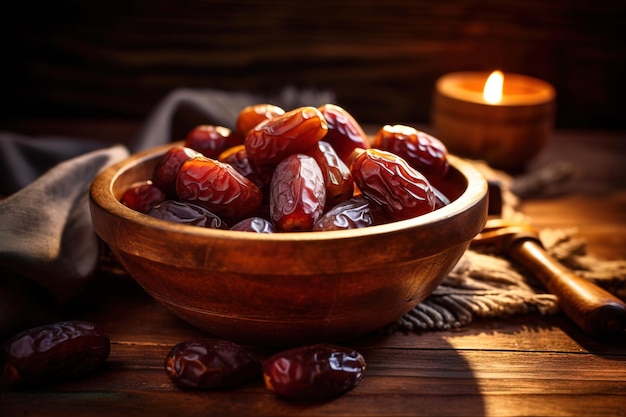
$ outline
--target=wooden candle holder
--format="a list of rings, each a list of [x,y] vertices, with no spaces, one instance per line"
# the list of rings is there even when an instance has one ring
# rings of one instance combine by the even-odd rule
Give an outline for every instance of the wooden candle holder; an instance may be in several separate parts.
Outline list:
[[[502,99],[496,104],[488,104],[483,97],[483,88],[490,73],[484,72],[458,72],[445,75],[438,79],[434,94],[431,118],[435,135],[445,144],[450,152],[466,157],[483,160],[493,167],[510,171],[521,171],[528,161],[541,149],[554,128],[555,98],[555,90],[549,83],[527,76],[516,74],[505,74]]]

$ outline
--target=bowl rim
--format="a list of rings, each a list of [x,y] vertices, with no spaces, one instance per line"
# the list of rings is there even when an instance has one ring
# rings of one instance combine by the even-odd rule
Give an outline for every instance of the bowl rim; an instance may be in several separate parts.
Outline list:
[[[307,241],[321,241],[347,239],[398,232],[428,224],[437,223],[453,217],[478,204],[485,198],[488,192],[487,180],[481,172],[469,162],[455,155],[449,154],[450,169],[456,170],[467,181],[467,186],[459,196],[448,204],[431,212],[413,218],[362,228],[327,231],[306,231],[275,233],[254,233],[242,231],[208,228],[176,223],[156,218],[129,208],[120,202],[113,193],[113,185],[123,174],[139,164],[144,163],[161,155],[174,146],[181,145],[183,142],[172,142],[135,153],[101,171],[92,181],[89,194],[90,202],[111,215],[142,226],[156,229],[168,233],[185,234],[223,240],[234,239],[238,240],[284,242]]]

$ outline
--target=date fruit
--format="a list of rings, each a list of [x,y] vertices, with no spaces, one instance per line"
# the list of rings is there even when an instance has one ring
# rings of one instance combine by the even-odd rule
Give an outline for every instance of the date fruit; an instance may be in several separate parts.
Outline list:
[[[334,206],[341,202],[346,200],[352,196],[354,192],[354,182],[349,168],[337,154],[333,148],[328,142],[320,141],[317,147],[314,147],[309,153],[316,161],[322,171],[326,188],[326,207],[329,208]]]
[[[310,231],[315,223],[323,213],[326,200],[326,189],[322,172],[314,158],[303,154],[292,154],[279,163],[274,172],[270,186],[270,212],[271,220],[279,230],[285,232]]]
[[[198,339],[182,342],[173,347],[166,357],[164,366],[166,374],[179,388],[194,390],[230,388],[242,385],[262,375],[262,363],[242,346],[229,341],[217,339]]]
[[[196,157],[183,163],[178,173],[176,185],[176,193],[180,200],[202,206],[221,217],[230,218],[244,218],[253,216],[260,205],[262,200],[262,195],[259,187],[241,174],[230,165],[207,157]]]
[[[325,136],[328,129],[326,122],[319,110],[313,107],[301,107],[281,115],[265,120],[249,131],[244,142],[247,154],[254,168],[266,165],[276,165],[286,157],[296,153],[303,153],[315,146],[320,139]]]
[[[176,197],[176,178],[181,167],[184,162],[194,157],[201,156],[202,154],[190,148],[182,146],[174,146],[161,156],[157,162],[152,175],[152,182],[164,192],[168,198]]]
[[[259,233],[274,233],[278,232],[277,228],[268,220],[261,217],[253,217],[242,220],[231,227],[231,230],[240,231]]]
[[[4,375],[10,383],[18,385],[38,385],[62,381],[81,376],[94,370],[106,361],[110,352],[110,339],[104,329],[93,323],[82,321],[63,321],[32,328],[24,331],[14,336],[5,342],[2,347],[2,359]]]
[[[437,177],[442,178],[447,172],[449,168],[449,162],[447,158],[447,149],[443,143],[438,139],[424,132],[418,130],[410,126],[402,125],[384,125],[377,133],[372,142],[372,147],[393,153],[401,157],[413,167],[429,178]]]
[[[266,103],[261,104],[256,104],[245,107],[239,112],[236,123],[235,131],[241,136],[245,138],[249,131],[265,120],[284,114],[285,112],[281,107]]]
[[[366,149],[370,147],[365,133],[360,125],[349,112],[338,106],[333,104],[325,104],[318,108],[326,121],[328,127],[328,131],[323,139],[331,145],[342,160],[347,163],[349,155],[357,148]]]
[[[328,400],[339,396],[356,387],[360,382],[364,374],[366,363],[363,357],[359,352],[345,347],[328,344],[318,344],[294,348],[276,354],[263,361],[263,375],[266,388],[280,397],[293,400],[304,401],[319,401]]]
[[[153,217],[172,222],[202,227],[220,229],[228,229],[227,225],[220,217],[203,207],[189,203],[172,200],[167,200],[149,209],[147,214]]]
[[[402,158],[392,153],[376,149],[367,149],[356,157],[351,166],[351,170],[355,183],[364,194],[381,205],[388,216],[395,220],[404,220],[431,212],[435,209],[437,201],[435,194],[429,182],[424,175],[412,167]]]
[[[184,145],[210,158],[217,158],[221,152],[230,147],[239,144],[241,138],[233,134],[230,129],[222,126],[206,125],[198,125],[189,132],[185,139]]]
[[[343,230],[367,227],[386,223],[387,219],[382,207],[377,203],[364,196],[355,196],[334,206],[323,215],[314,226],[312,230],[317,231]]]
[[[121,203],[132,209],[145,214],[151,207],[164,201],[166,197],[165,193],[158,187],[149,180],[143,181],[132,184],[125,190],[120,199]]]

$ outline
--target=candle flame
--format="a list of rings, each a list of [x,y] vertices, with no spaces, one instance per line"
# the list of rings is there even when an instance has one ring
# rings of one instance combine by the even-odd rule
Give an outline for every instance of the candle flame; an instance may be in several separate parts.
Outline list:
[[[483,97],[486,102],[490,104],[496,104],[500,102],[502,98],[503,85],[504,77],[502,71],[495,71],[490,74],[487,80],[484,87],[483,93]]]

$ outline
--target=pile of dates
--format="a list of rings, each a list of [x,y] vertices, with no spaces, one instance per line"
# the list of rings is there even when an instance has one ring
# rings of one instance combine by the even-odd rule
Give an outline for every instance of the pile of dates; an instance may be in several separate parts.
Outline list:
[[[432,211],[448,203],[447,198],[431,184],[446,175],[449,167],[446,147],[436,138],[407,125],[386,125],[379,130],[370,142],[359,123],[344,109],[332,103],[317,107],[300,107],[287,112],[272,104],[258,104],[244,108],[239,114],[234,129],[211,125],[199,125],[189,132],[182,145],[173,146],[158,159],[151,178],[131,185],[121,196],[121,202],[131,208],[157,218],[196,226],[263,233],[321,231],[359,228],[412,218]]]
[[[318,344],[296,347],[276,353],[264,360],[260,359],[243,346],[226,340],[205,338],[182,342],[173,347],[165,358],[165,371],[168,376],[179,388],[187,390],[226,389],[236,387],[262,377],[266,388],[280,398],[298,401],[324,401],[338,397],[357,386],[362,379],[366,366],[363,356],[358,352],[350,348],[329,344]]]

